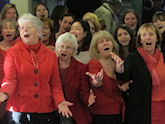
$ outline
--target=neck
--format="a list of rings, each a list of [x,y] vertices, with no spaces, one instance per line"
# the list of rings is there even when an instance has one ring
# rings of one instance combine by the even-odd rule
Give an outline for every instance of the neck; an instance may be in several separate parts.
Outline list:
[[[49,44],[49,40],[43,40],[42,43],[46,46],[50,45]]]
[[[154,54],[154,51],[145,51],[151,56],[155,55]]]
[[[59,58],[59,67],[62,69],[69,67],[71,59],[72,58],[67,59],[63,59]]]
[[[122,46],[122,51],[120,51],[125,53],[123,54],[128,54],[129,53],[129,49],[128,45],[126,46]]]
[[[100,57],[100,61],[101,61],[105,63],[109,63],[113,62],[112,58],[110,57]]]
[[[56,39],[63,33],[61,32],[60,31],[60,30],[55,34],[56,38]]]
[[[12,46],[13,41],[4,40],[0,43],[0,47],[4,50],[8,50],[7,49]]]

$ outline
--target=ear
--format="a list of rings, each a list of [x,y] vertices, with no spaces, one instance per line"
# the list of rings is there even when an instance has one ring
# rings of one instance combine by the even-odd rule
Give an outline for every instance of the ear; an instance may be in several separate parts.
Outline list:
[[[61,25],[62,20],[59,20],[59,25]]]

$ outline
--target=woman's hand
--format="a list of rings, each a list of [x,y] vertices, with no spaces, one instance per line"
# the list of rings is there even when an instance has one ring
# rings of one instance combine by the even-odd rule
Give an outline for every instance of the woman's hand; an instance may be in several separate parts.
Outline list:
[[[93,80],[92,83],[94,87],[100,87],[102,85],[103,73],[103,69],[101,69],[97,74],[93,74],[89,72],[86,72],[86,75],[90,76]]]
[[[6,101],[9,97],[7,94],[0,92],[0,103],[2,103]]]
[[[72,106],[74,104],[67,101],[64,101],[58,104],[58,106],[59,113],[63,114],[62,115],[62,116],[66,116],[67,118],[72,117],[72,114],[70,110],[69,111],[69,106]]]
[[[119,89],[122,91],[127,91],[129,88],[129,84],[133,83],[133,81],[131,80],[127,82],[125,82],[121,85],[118,84]]]
[[[122,60],[119,56],[112,52],[110,52],[112,58],[116,63],[116,72],[121,73],[125,72],[124,71],[124,66],[123,63],[124,65],[124,60]]]
[[[88,100],[88,107],[89,107],[95,103],[96,96],[94,94],[92,89],[90,89],[90,94]]]

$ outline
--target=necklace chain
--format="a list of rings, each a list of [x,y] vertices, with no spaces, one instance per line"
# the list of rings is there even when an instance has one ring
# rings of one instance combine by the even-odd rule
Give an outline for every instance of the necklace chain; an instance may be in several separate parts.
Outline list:
[[[31,49],[30,53],[31,53],[32,60],[34,67],[38,69],[39,67],[39,62],[33,51]]]

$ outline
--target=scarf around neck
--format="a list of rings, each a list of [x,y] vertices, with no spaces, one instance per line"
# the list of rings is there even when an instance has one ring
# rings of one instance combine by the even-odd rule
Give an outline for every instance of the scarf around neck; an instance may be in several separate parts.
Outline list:
[[[153,87],[160,87],[160,80],[157,72],[156,71],[156,66],[159,61],[161,53],[160,52],[156,47],[155,52],[153,56],[149,55],[142,47],[141,47],[137,48],[137,49],[139,53],[142,57],[144,60],[146,64],[148,69],[150,72],[152,79],[152,83]]]
[[[33,45],[30,45],[24,44],[25,47],[30,53],[33,64],[33,65],[37,70],[39,67],[39,60],[36,55],[36,54],[39,50],[41,46],[41,42],[39,40],[38,43]]]

